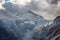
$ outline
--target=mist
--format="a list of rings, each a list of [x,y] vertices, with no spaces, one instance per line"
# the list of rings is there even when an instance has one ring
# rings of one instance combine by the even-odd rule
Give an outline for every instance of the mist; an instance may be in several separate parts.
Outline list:
[[[35,33],[38,33],[36,34],[36,38],[38,38],[38,40],[40,40],[40,36],[41,36],[41,34],[44,35],[42,37],[45,36],[46,33],[49,31],[48,29],[48,27],[46,28],[46,26],[51,25],[56,17],[58,16],[60,16],[60,1],[59,0],[2,0],[0,1],[0,26],[7,30],[8,33],[10,33],[14,35],[14,37],[16,37],[18,40],[35,40],[32,37],[35,37]],[[42,33],[40,31],[42,31]],[[42,28],[43,28],[43,31]],[[3,25],[3,26],[2,26]],[[46,31],[45,30],[46,30]],[[41,34],[40,34],[41,33]],[[42,33],[43,33],[43,34]],[[44,33],[45,33],[45,34]],[[12,40],[13,40],[13,39]],[[35,39],[36,40],[36,39]]]
[[[58,1],[54,0],[47,0],[49,1],[45,0],[27,0],[29,1],[25,0],[27,1],[21,0],[10,0],[10,1],[12,4],[12,6],[8,4],[5,4],[10,6],[11,6],[11,9],[9,9],[8,8],[8,12],[10,13],[12,11],[9,12],[9,10],[13,9],[12,8],[13,6],[14,10],[11,10],[13,11],[15,12],[13,13],[17,13],[18,15],[19,12],[23,13],[27,12],[26,13],[30,10],[34,12],[39,15],[43,16],[44,18],[48,20],[52,20],[56,18],[58,16],[60,16],[60,12],[59,14],[60,8],[60,2],[57,0]],[[3,6],[0,7],[2,10],[3,8],[7,9],[7,8]],[[4,3],[0,4],[0,5],[4,5]],[[13,14],[13,15],[17,15],[15,14]],[[1,0],[1,2],[2,2],[2,1]],[[9,8],[8,6],[7,7]],[[25,12],[22,12],[23,11]],[[15,11],[16,10],[16,12]]]

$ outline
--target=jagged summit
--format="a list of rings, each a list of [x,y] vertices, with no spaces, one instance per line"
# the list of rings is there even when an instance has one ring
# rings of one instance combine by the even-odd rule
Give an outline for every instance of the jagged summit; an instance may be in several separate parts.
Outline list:
[[[54,19],[54,23],[59,24],[60,24],[60,16],[58,16]]]

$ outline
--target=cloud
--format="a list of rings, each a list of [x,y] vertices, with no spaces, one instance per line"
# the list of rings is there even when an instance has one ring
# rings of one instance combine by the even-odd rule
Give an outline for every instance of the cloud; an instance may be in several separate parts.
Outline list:
[[[42,15],[45,19],[52,20],[55,19],[57,16],[60,16],[59,10],[60,11],[60,2],[58,0],[50,0],[50,1],[47,1],[47,0],[40,0],[40,1],[37,1],[37,2],[35,1],[35,2],[34,1],[32,2],[31,7],[34,7],[31,9],[36,12],[37,15],[38,14],[38,15]],[[32,5],[33,3],[34,5]],[[34,2],[34,3],[33,2]],[[35,4],[34,3],[35,3]],[[33,9],[34,8],[34,9]]]
[[[10,0],[11,3],[12,3],[12,6],[8,4],[7,4],[3,6],[4,8],[7,9],[9,12],[12,12],[12,13],[17,13],[18,15],[19,13],[23,13],[22,16],[24,14],[25,15],[25,13],[28,13],[29,10],[35,12],[36,14],[41,15],[46,19],[48,19],[48,20],[53,20],[56,16],[60,16],[60,13],[59,10],[60,10],[60,2],[58,0],[48,0],[48,1],[47,0],[29,0],[29,1],[26,0],[26,1],[25,0]],[[21,2],[22,4],[20,4]],[[9,8],[9,7],[11,7]],[[7,6],[6,5],[7,5]],[[9,6],[8,5],[9,5]],[[10,9],[11,8],[11,9]],[[24,12],[23,12],[24,11]]]
[[[30,0],[10,0],[11,2],[16,4],[19,5],[26,5],[26,1],[27,3],[30,2],[32,1]]]

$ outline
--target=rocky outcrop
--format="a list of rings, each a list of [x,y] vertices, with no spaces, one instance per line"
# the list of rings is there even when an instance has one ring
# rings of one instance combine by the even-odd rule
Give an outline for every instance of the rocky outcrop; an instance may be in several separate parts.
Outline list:
[[[60,16],[59,16],[55,18],[53,22],[53,24],[49,25],[46,27],[44,27],[40,30],[33,32],[35,33],[33,39],[36,40],[60,40]]]

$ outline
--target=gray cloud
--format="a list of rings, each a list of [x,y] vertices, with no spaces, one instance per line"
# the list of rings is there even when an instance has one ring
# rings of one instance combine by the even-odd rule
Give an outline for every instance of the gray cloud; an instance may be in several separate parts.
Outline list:
[[[48,0],[50,1],[44,0],[40,0],[38,1],[32,0],[31,3],[30,3],[24,7],[27,8],[29,10],[31,10],[35,12],[37,13],[35,14],[42,15],[45,19],[52,20],[54,19],[58,16],[60,16],[60,11],[59,13],[60,7],[60,2],[57,0]]]
[[[58,2],[58,0],[46,0],[51,4],[57,4]]]
[[[17,13],[17,15],[21,16],[22,15],[26,15],[26,12],[27,14],[29,10],[34,12],[39,15],[41,15],[46,19],[51,20],[55,18],[56,16],[60,16],[60,10],[59,12],[60,8],[59,4],[60,6],[60,4],[58,0],[47,0],[49,1],[45,0],[41,0],[35,1],[37,0],[31,0],[31,2],[26,3],[26,5],[15,4],[7,3],[6,3],[2,6],[10,13],[16,15]],[[21,15],[19,15],[19,14],[20,14]]]

